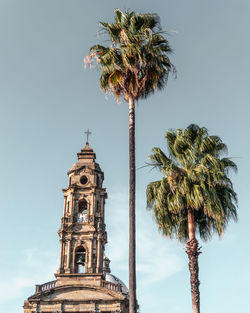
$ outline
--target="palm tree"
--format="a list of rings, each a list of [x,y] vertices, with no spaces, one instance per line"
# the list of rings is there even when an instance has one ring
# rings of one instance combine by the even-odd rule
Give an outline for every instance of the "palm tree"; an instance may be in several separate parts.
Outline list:
[[[162,180],[149,183],[147,187],[147,206],[152,209],[157,223],[162,234],[170,238],[174,237],[181,241],[187,241],[186,250],[189,260],[189,264],[193,313],[200,313],[200,300],[198,270],[198,257],[201,252],[198,246],[197,235],[204,241],[208,240],[216,232],[220,237],[225,229],[230,219],[237,220],[237,196],[233,189],[232,183],[228,176],[230,169],[237,170],[236,164],[229,158],[221,157],[227,150],[226,146],[218,136],[209,136],[206,128],[191,124],[185,130],[179,129],[176,131],[167,131],[166,136],[169,153],[168,158],[160,148],[153,148],[153,154],[149,157],[153,165],[161,171],[163,175]]]
[[[170,72],[175,73],[175,69],[167,55],[172,51],[160,27],[159,18],[156,14],[138,14],[134,12],[126,11],[124,14],[121,10],[115,9],[115,23],[107,23],[101,22],[103,29],[108,35],[111,42],[111,46],[96,45],[90,48],[91,54],[85,58],[85,63],[91,63],[95,58],[101,70],[100,85],[101,89],[106,92],[110,91],[116,98],[118,102],[122,96],[129,106],[129,167],[130,173],[129,186],[129,262],[129,312],[134,313],[137,311],[136,290],[136,281],[135,240],[135,136],[135,101],[141,98],[146,98],[157,89],[161,89],[165,86]]]

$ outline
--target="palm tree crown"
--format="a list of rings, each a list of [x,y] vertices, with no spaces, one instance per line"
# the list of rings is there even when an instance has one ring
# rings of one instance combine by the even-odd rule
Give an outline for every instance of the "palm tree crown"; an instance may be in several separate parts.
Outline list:
[[[184,130],[180,129],[176,131],[167,131],[166,135],[167,143],[170,154],[168,158],[161,149],[157,148],[152,149],[154,153],[149,157],[155,167],[159,168],[164,177],[161,180],[150,183],[147,188],[147,206],[152,209],[160,230],[167,236],[171,238],[175,236],[178,240],[183,241],[190,239],[188,231],[188,209],[192,211],[194,216],[195,232],[199,234],[202,240],[208,240],[215,231],[221,236],[230,219],[237,220],[237,197],[228,174],[231,169],[237,170],[236,164],[229,158],[222,158],[221,155],[227,150],[226,146],[218,136],[209,136],[206,128],[202,128],[193,124]]]
[[[87,58],[87,63],[90,63],[92,58],[96,58],[102,71],[100,79],[100,86],[105,92],[110,91],[116,96],[118,101],[123,94],[125,100],[129,102],[129,98],[136,100],[147,97],[151,93],[157,88],[162,89],[167,81],[170,72],[175,73],[175,69],[167,56],[172,51],[167,40],[165,39],[164,34],[160,27],[159,18],[156,14],[138,14],[134,12],[127,11],[124,13],[117,8],[115,11],[115,23],[108,23],[100,22],[104,29],[108,33],[111,40],[111,46],[107,47],[100,45],[95,45],[90,49],[91,53]]]

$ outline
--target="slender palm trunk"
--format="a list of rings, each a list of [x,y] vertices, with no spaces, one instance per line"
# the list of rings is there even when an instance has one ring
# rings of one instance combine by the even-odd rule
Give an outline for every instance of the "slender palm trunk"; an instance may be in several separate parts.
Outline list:
[[[135,239],[136,235],[135,224],[135,168],[135,115],[134,100],[131,96],[129,99],[129,169],[130,173],[129,184],[129,313],[137,313],[136,288],[136,248],[135,250],[136,244]]]
[[[201,252],[200,253],[200,249],[198,246],[198,242],[195,236],[195,232],[194,213],[193,211],[190,207],[188,210],[188,230],[189,240],[187,241],[186,250],[189,259],[189,263],[190,277],[191,287],[192,303],[193,313],[200,313],[200,296],[199,287],[200,283],[198,278],[199,274],[198,257]]]

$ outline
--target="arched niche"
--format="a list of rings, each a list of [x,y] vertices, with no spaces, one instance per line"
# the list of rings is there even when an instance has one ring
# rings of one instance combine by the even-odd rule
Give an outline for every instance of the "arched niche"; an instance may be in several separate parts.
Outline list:
[[[75,273],[83,274],[86,273],[86,269],[87,259],[86,249],[82,246],[80,246],[75,249],[74,262],[75,263],[74,265]]]
[[[88,208],[88,203],[86,199],[85,198],[78,200],[77,217],[77,222],[80,223],[85,223],[87,222]]]

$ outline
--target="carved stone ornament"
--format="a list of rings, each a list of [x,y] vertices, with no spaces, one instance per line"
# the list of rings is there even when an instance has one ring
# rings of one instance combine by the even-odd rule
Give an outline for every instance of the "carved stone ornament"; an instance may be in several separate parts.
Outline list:
[[[89,167],[85,167],[85,168],[84,172],[89,174],[93,174],[93,170]]]
[[[81,230],[82,226],[78,225],[76,226],[74,226],[73,230],[76,231],[77,231]]]

